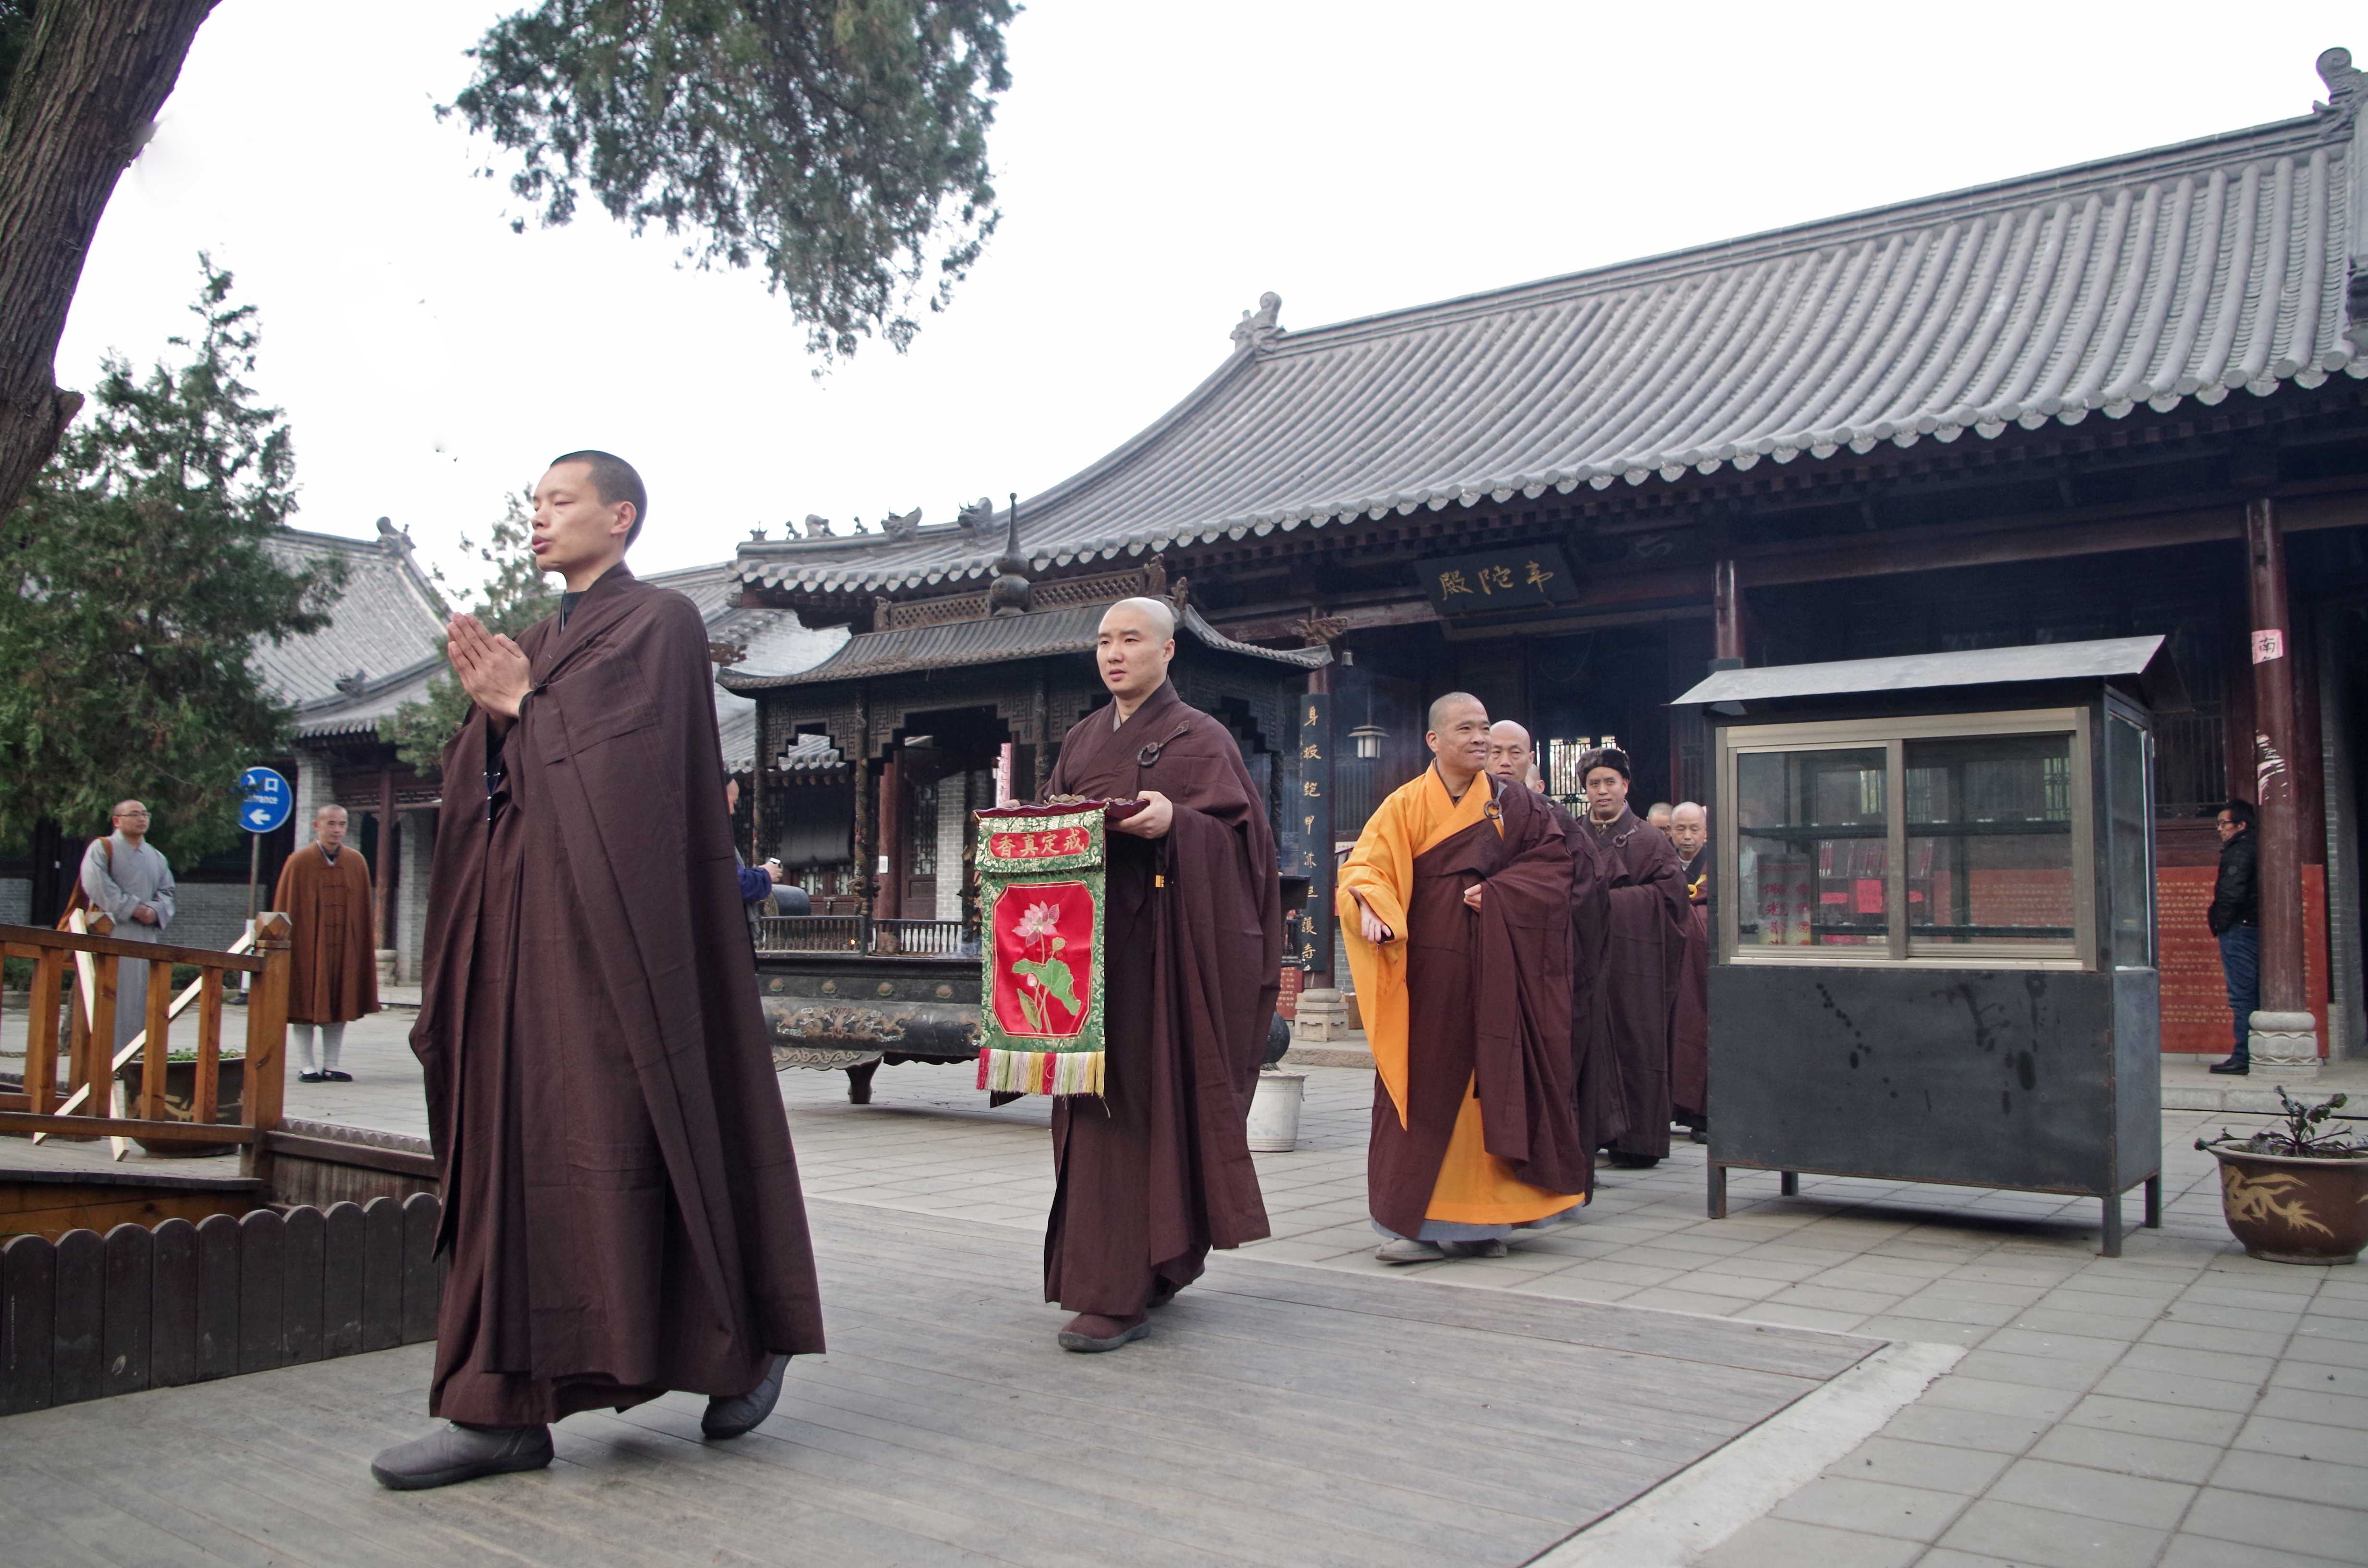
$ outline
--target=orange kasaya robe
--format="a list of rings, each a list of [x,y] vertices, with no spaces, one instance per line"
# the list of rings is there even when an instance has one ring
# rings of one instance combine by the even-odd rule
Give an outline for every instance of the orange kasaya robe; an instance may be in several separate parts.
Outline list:
[[[1571,853],[1555,815],[1530,790],[1499,790],[1485,774],[1453,801],[1434,767],[1393,793],[1372,815],[1338,877],[1340,928],[1378,1074],[1369,1149],[1369,1196],[1374,1219],[1395,1234],[1417,1237],[1426,1221],[1508,1228],[1534,1222],[1586,1202],[1589,1165],[1577,1131],[1573,1074],[1569,919]],[[1378,947],[1360,937],[1358,894],[1394,934]],[[1476,883],[1486,890],[1478,911],[1463,903],[1463,891]]]

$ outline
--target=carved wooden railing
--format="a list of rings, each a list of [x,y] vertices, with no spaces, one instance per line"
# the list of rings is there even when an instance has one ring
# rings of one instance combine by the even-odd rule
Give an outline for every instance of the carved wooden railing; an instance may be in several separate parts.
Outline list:
[[[792,952],[843,952],[873,955],[960,957],[977,936],[963,920],[879,919],[861,915],[759,916],[755,949],[760,954]]]
[[[34,964],[25,1038],[21,1108],[0,1108],[0,1133],[241,1144],[243,1174],[267,1176],[269,1154],[262,1135],[281,1120],[290,957],[288,916],[269,912],[258,916],[251,951],[222,951],[123,940],[106,934],[0,925],[0,952]],[[246,1008],[243,1095],[239,1120],[220,1123],[223,994],[233,974],[252,975]],[[188,1121],[165,1117],[165,1088],[173,1024],[184,1010],[196,1012],[195,1086]],[[119,1055],[114,1047],[119,972],[127,961],[148,965],[144,1028]],[[141,1064],[140,1088],[125,1108],[136,1114],[114,1116],[114,1074],[136,1055]],[[66,1083],[56,1082],[61,1005],[71,994]],[[194,966],[199,977],[176,999],[171,983],[174,965]]]

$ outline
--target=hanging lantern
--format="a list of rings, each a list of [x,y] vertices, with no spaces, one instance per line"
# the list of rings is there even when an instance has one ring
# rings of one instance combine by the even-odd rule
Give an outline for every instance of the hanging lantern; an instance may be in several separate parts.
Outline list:
[[[1380,757],[1382,744],[1387,739],[1387,731],[1369,722],[1352,729],[1349,733],[1353,756],[1358,759],[1370,760]]]

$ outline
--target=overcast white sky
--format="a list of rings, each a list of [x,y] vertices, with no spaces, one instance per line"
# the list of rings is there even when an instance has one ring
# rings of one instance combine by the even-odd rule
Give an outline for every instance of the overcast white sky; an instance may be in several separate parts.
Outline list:
[[[506,186],[469,176],[488,153],[431,111],[468,80],[463,51],[507,6],[496,0],[226,0],[204,27],[154,141],[120,181],[88,263],[58,361],[61,382],[86,386],[110,347],[145,366],[184,325],[201,246],[232,269],[265,326],[257,390],[289,412],[306,528],[360,535],[388,514],[444,562],[560,449],[605,446],[638,463],[652,487],[652,521],[633,557],[643,572],[724,558],[754,525],[920,508],[934,522],[981,494],[1033,493],[1093,460],[1172,405],[1223,360],[1238,314],[1273,289],[1287,329],[1481,290],[2303,113],[2322,91],[2312,62],[2339,42],[2368,60],[2368,14],[2355,3],[1929,5],[1245,4],[1033,0],[1010,31],[1012,76],[992,145],[1005,221],[975,274],[902,357],[876,343],[816,383],[797,326],[755,276],[680,271],[663,234],[634,241],[590,205],[572,229],[510,233]]]

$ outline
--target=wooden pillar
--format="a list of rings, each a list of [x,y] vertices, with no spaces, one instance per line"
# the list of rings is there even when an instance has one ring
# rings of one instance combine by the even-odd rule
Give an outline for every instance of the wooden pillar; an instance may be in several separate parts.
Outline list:
[[[2296,769],[2294,662],[2282,535],[2271,501],[2261,498],[2248,505],[2246,520],[2254,700],[2253,752],[2255,764],[2260,939],[2260,1011],[2298,1015],[2305,1010],[2300,804]]]
[[[374,962],[376,951],[393,945],[393,892],[395,879],[393,875],[400,829],[394,808],[394,787],[392,767],[381,767],[378,815],[378,859],[374,868],[376,915],[372,947]]]
[[[256,917],[255,952],[265,963],[249,993],[245,1056],[243,1120],[255,1135],[243,1148],[242,1175],[265,1181],[265,1198],[271,1197],[272,1153],[262,1135],[279,1126],[283,1105],[286,1028],[292,955],[290,917],[282,912],[264,912]]]
[[[900,884],[905,864],[904,817],[900,797],[901,767],[894,755],[883,763],[880,776],[875,819],[878,823],[879,858],[873,863],[875,891],[871,912],[874,919],[895,919],[900,912]]]
[[[1712,590],[1714,636],[1713,668],[1740,668],[1745,663],[1743,608],[1735,559],[1727,557],[1713,562]]]

